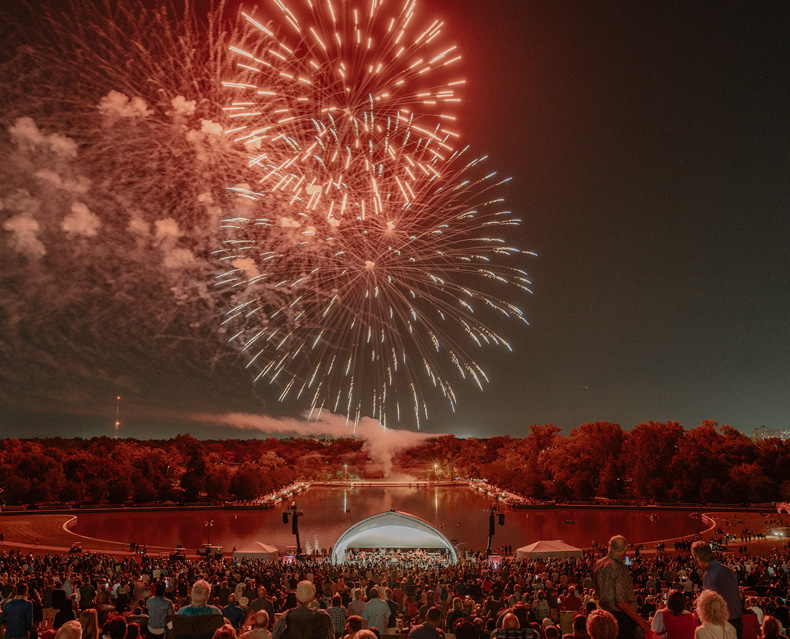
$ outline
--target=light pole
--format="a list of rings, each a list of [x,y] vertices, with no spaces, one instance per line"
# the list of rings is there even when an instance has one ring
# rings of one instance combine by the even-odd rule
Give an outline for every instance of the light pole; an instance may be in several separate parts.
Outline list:
[[[505,519],[505,514],[499,511],[499,508],[495,505],[490,506],[489,523],[489,530],[487,550],[487,556],[491,556],[491,547],[492,541],[495,531],[495,526],[498,519],[498,524],[503,527]]]
[[[299,518],[305,513],[299,511],[294,501],[291,506],[282,512],[283,523],[287,524],[290,516],[292,525],[292,532],[296,537],[296,546],[297,544],[296,556],[299,557],[302,553],[299,534],[298,525]]]
[[[121,397],[116,395],[116,419],[114,425],[114,439],[118,440],[119,434],[119,429],[121,425],[120,414],[120,403]]]
[[[205,524],[207,531],[207,545],[210,546],[210,531],[214,524],[213,520],[206,520]]]

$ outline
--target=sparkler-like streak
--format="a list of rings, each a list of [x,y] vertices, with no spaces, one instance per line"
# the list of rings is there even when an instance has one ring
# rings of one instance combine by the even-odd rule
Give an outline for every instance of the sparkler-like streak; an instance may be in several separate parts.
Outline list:
[[[508,242],[506,228],[520,223],[492,193],[502,182],[493,174],[481,174],[481,163],[454,149],[459,134],[445,127],[455,119],[446,109],[458,103],[457,87],[464,82],[446,71],[459,59],[455,47],[440,44],[441,23],[418,29],[413,0],[396,9],[381,0],[359,4],[308,0],[297,9],[275,0],[280,27],[245,16],[268,46],[257,56],[236,47],[242,80],[224,82],[233,93],[227,133],[238,142],[256,142],[261,150],[249,160],[259,172],[258,187],[241,192],[266,210],[257,216],[241,215],[223,222],[230,236],[218,254],[228,268],[218,278],[218,286],[234,292],[234,305],[224,322],[258,378],[281,386],[281,401],[292,397],[309,403],[315,416],[325,409],[346,414],[354,422],[369,414],[385,424],[412,416],[418,425],[428,414],[428,389],[435,389],[455,409],[458,382],[471,382],[482,388],[488,378],[471,351],[488,346],[510,346],[493,327],[495,316],[526,322],[523,312],[510,300],[516,290],[530,291],[526,273],[511,262],[525,253]]]
[[[223,400],[237,393],[243,401],[251,399],[243,374],[233,365],[213,322],[221,303],[211,285],[216,266],[210,252],[218,246],[219,220],[227,216],[232,195],[225,187],[245,178],[246,152],[222,134],[221,118],[226,96],[219,79],[227,72],[230,41],[245,46],[246,22],[227,11],[225,0],[210,0],[197,10],[193,2],[132,0],[59,0],[51,2],[7,3],[0,7],[0,24],[5,46],[0,57],[0,92],[4,97],[0,133],[0,267],[3,277],[0,306],[0,331],[9,338],[0,346],[0,398],[8,405],[45,406],[44,398],[79,411],[92,404],[91,393],[102,388],[173,408],[181,400],[165,390],[174,378],[189,376],[191,384],[211,388]],[[46,387],[30,383],[37,375],[52,380]],[[190,398],[184,404],[195,410]]]

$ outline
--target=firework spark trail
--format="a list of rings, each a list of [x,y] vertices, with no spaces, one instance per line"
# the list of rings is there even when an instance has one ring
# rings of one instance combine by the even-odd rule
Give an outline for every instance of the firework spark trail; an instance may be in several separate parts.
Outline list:
[[[223,90],[219,78],[228,71],[228,42],[245,42],[240,21],[225,14],[225,0],[212,1],[207,13],[198,15],[192,3],[162,2],[153,10],[145,0],[111,1],[73,0],[67,2],[37,3],[23,20],[20,14],[0,15],[0,24],[11,25],[0,60],[0,84],[5,99],[0,121],[0,272],[0,326],[9,339],[0,344],[0,393],[6,404],[83,410],[98,388],[166,403],[175,401],[166,382],[187,375],[197,383],[220,366],[223,380],[233,376],[223,367],[228,356],[211,322],[222,304],[211,284],[219,220],[226,216],[236,197],[225,187],[245,178],[246,152],[222,135]],[[217,385],[217,394],[249,396],[249,390],[237,382]],[[49,388],[32,385],[33,371],[50,380]]]
[[[278,28],[264,24],[244,14],[264,44],[258,56],[240,47],[230,48],[237,56],[242,78],[224,83],[237,97],[226,110],[232,123],[227,131],[238,142],[262,144],[262,154],[251,159],[251,165],[261,167],[261,189],[290,191],[297,197],[310,189],[308,207],[315,208],[322,195],[342,191],[335,204],[343,212],[350,199],[374,213],[382,207],[377,192],[382,176],[396,179],[403,201],[412,201],[415,174],[435,174],[434,160],[447,158],[458,135],[445,127],[456,119],[452,112],[460,99],[457,92],[465,80],[446,81],[441,72],[454,67],[459,59],[454,45],[441,44],[442,23],[435,21],[427,28],[418,29],[413,0],[400,6],[380,2],[334,5],[330,2],[310,4],[310,11],[301,11],[276,0],[272,12],[284,23]]]
[[[315,122],[336,122],[341,144],[353,143],[358,136],[357,127],[374,126],[369,116],[374,109],[379,118],[395,119],[416,115],[418,125],[422,118],[434,129],[454,120],[452,109],[446,109],[461,101],[456,91],[465,81],[460,78],[448,81],[436,72],[455,67],[459,59],[455,45],[441,45],[442,24],[437,21],[421,31],[414,20],[415,0],[408,0],[399,10],[391,11],[395,4],[376,1],[351,3],[308,2],[309,10],[301,12],[278,0],[274,0],[282,25],[281,29],[269,28],[245,14],[265,45],[259,55],[236,45],[230,49],[242,59],[238,66],[248,71],[240,81],[223,83],[247,94],[248,101],[228,107],[232,118],[253,119],[253,124],[245,123],[236,129],[248,136],[273,140],[284,134],[300,140],[302,132],[311,138]],[[457,136],[454,132],[436,133],[423,129],[424,135]],[[261,130],[256,121],[274,130]]]
[[[418,26],[414,0],[399,6],[378,0],[362,3],[307,2],[299,8],[274,0],[282,25],[247,18],[266,45],[258,56],[236,46],[241,79],[224,83],[236,96],[228,108],[229,120],[241,122],[225,131],[238,142],[256,141],[262,151],[249,160],[259,171],[258,187],[243,194],[266,205],[269,213],[256,218],[240,215],[223,223],[231,236],[217,255],[231,267],[218,277],[218,286],[235,290],[234,304],[225,322],[258,378],[281,386],[281,401],[290,396],[308,402],[316,416],[323,410],[339,411],[355,422],[367,414],[383,423],[402,420],[408,410],[417,424],[428,415],[427,388],[434,388],[454,409],[458,399],[454,386],[461,379],[482,387],[488,378],[469,351],[473,348],[510,345],[492,327],[491,314],[526,321],[521,310],[508,300],[514,290],[530,290],[525,272],[507,261],[524,253],[503,239],[502,228],[519,223],[488,191],[502,184],[494,174],[479,174],[479,162],[454,151],[456,133],[445,128],[455,117],[445,109],[460,101],[456,91],[463,81],[445,74],[460,59],[454,46],[440,44],[441,22]]]

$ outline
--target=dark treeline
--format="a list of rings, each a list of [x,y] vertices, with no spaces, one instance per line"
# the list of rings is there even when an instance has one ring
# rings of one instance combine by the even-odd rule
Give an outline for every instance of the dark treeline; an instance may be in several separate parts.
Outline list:
[[[7,504],[39,504],[51,502],[86,503],[133,503],[251,500],[289,484],[299,478],[320,478],[329,476],[330,467],[339,464],[342,470],[344,460],[366,461],[367,457],[361,450],[363,442],[351,439],[340,439],[324,442],[308,439],[283,439],[200,441],[188,435],[179,435],[173,439],[160,441],[115,440],[106,436],[87,440],[58,438],[29,440],[9,439],[0,441],[0,484],[3,502]]]
[[[584,424],[572,430],[570,436],[562,436],[558,428],[551,425],[530,425],[528,436],[520,439],[497,437],[479,441],[443,437],[408,451],[400,462],[405,467],[409,460],[436,463],[443,475],[486,478],[491,483],[539,500],[590,500],[598,497],[656,502],[728,503],[758,503],[790,499],[790,443],[775,439],[753,440],[734,428],[706,421],[696,428],[686,430],[677,422],[660,423],[650,421],[625,432],[618,424],[605,422]]]
[[[597,497],[655,502],[732,503],[783,501],[790,499],[790,444],[777,439],[753,440],[732,428],[707,421],[688,431],[676,422],[642,424],[628,431],[613,423],[602,422],[580,425],[566,437],[553,425],[533,425],[525,438],[459,439],[449,434],[400,451],[394,459],[395,473],[403,472],[417,479],[479,478],[537,500],[590,500]],[[186,434],[164,441],[114,440],[110,438],[0,440],[0,497],[5,504],[86,503],[213,502],[254,499],[300,479],[333,479],[374,476],[382,472],[359,439],[314,440],[309,438],[199,441]]]

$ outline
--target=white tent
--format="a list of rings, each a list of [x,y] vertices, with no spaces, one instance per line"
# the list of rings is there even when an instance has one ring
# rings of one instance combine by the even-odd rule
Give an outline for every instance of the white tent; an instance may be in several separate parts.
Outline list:
[[[243,548],[237,548],[233,553],[233,559],[260,559],[266,561],[276,561],[278,557],[278,549],[272,546],[267,545],[260,542],[256,542],[250,546]]]
[[[517,558],[533,558],[566,557],[583,557],[583,551],[560,540],[541,540],[517,549]]]

